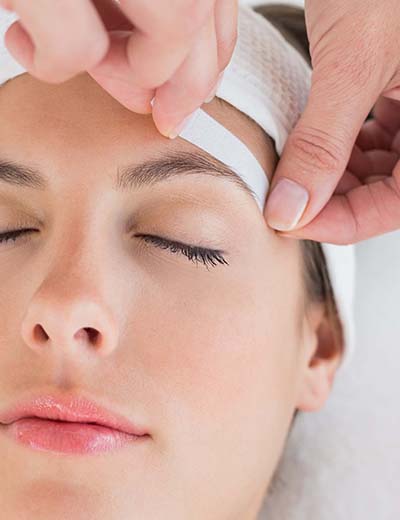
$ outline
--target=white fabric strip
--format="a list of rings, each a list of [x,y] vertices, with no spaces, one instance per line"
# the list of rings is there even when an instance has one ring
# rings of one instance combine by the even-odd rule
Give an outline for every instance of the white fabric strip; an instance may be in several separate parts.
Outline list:
[[[221,124],[201,109],[197,109],[186,126],[181,132],[179,136],[207,152],[212,156],[222,162],[236,173],[245,181],[255,197],[261,211],[263,210],[269,185],[269,181],[267,176],[257,159],[243,142],[230,132]]]

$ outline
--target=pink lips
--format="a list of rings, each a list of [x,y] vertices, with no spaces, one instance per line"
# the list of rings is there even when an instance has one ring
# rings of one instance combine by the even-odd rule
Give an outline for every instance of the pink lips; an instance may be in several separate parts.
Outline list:
[[[37,450],[51,451],[74,454],[95,454],[115,450],[129,444],[141,442],[150,437],[145,429],[134,424],[122,416],[112,412],[83,397],[72,396],[59,398],[48,395],[38,397],[28,402],[21,403],[13,408],[0,413],[0,420],[7,434],[19,442]]]

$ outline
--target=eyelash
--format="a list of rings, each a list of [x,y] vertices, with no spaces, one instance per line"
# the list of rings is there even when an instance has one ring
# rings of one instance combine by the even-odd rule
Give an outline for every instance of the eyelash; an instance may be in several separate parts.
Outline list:
[[[16,242],[19,237],[23,235],[27,235],[28,233],[36,231],[37,230],[31,229],[22,229],[18,230],[8,230],[2,233],[0,233],[0,244],[7,242],[10,240],[14,242]]]
[[[162,249],[169,249],[172,253],[177,254],[179,253],[185,256],[191,261],[197,264],[202,263],[208,268],[209,265],[215,268],[219,264],[229,265],[220,250],[214,250],[197,246],[193,246],[180,242],[162,238],[155,235],[145,234],[137,234],[134,236],[141,238],[146,242],[148,242]]]
[[[135,237],[142,238],[144,241],[162,249],[168,249],[174,254],[181,254],[191,261],[196,264],[202,263],[208,270],[208,266],[215,267],[219,264],[229,265],[228,263],[222,254],[222,251],[188,245],[181,242],[170,240],[154,235],[144,234],[136,234]],[[16,242],[19,237],[37,231],[34,229],[21,229],[19,230],[10,230],[0,234],[0,245],[10,240]]]

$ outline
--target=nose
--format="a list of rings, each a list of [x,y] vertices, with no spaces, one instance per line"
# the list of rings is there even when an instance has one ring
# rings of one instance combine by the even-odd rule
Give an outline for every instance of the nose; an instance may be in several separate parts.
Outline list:
[[[57,351],[62,350],[69,355],[78,354],[88,350],[103,357],[109,355],[116,349],[118,342],[118,329],[114,317],[105,300],[98,295],[91,295],[83,289],[72,291],[65,286],[63,292],[53,286],[50,290],[49,284],[36,293],[30,303],[22,323],[21,332],[24,343],[37,353],[43,354],[51,348]]]

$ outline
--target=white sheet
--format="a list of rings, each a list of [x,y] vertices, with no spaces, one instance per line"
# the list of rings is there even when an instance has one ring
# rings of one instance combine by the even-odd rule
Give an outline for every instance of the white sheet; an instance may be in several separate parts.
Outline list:
[[[266,499],[261,520],[400,520],[400,412],[399,408],[400,384],[400,231],[357,244],[356,253],[358,266],[357,279],[356,310],[357,344],[352,362],[353,367],[336,380],[334,390],[325,408],[317,413],[302,414],[292,433],[279,472],[279,477],[275,491]]]

